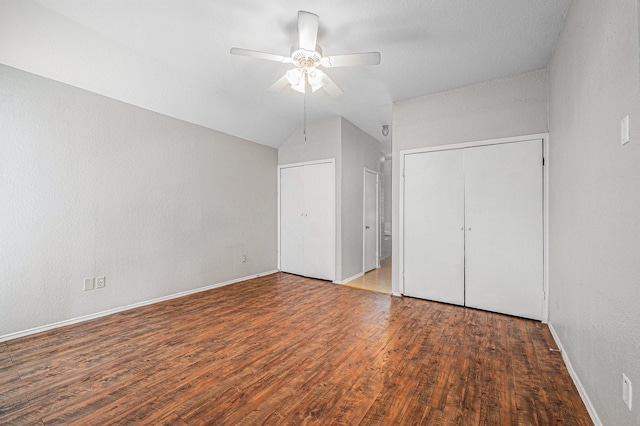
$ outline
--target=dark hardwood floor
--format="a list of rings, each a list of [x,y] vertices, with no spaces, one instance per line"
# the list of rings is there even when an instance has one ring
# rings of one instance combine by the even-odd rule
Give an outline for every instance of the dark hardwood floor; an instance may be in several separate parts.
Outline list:
[[[0,424],[160,424],[191,425],[220,424],[347,424],[504,425],[588,425],[592,423],[558,353],[549,351],[555,345],[547,327],[542,323],[459,307],[368,292],[286,274],[272,275],[132,310],[0,344]]]

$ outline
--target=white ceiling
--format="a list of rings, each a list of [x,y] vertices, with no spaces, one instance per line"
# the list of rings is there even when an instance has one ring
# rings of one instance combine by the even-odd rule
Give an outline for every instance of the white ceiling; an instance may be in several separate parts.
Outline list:
[[[306,10],[320,15],[319,44],[327,55],[372,51],[381,51],[382,61],[378,67],[328,69],[328,74],[346,93],[335,99],[320,91],[307,96],[308,121],[341,115],[381,141],[384,151],[390,152],[390,138],[381,136],[381,125],[391,124],[393,102],[547,67],[570,0],[235,0],[0,0],[0,62],[151,110],[277,148],[303,121],[303,95],[289,89],[272,95],[265,90],[292,66],[228,54],[232,46],[287,55],[296,37],[297,10]]]

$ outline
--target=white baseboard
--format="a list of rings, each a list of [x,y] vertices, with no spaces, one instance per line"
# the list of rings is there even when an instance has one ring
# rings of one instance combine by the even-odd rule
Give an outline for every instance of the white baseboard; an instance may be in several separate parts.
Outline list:
[[[344,284],[348,282],[363,276],[365,274],[362,272],[360,273],[355,275],[344,280],[338,281],[333,281],[334,284]]]
[[[573,368],[559,337],[555,331],[552,324],[548,322],[548,326],[554,340],[561,352],[564,363],[579,393],[595,426],[603,426],[603,424],[599,418],[596,411],[577,374]]]
[[[402,297],[402,294],[398,292],[393,292],[392,290],[391,294],[392,296],[401,297]]]
[[[215,284],[190,290],[185,291],[162,297],[140,302],[133,304],[79,317],[29,329],[0,336],[0,342],[6,341],[66,326],[128,310],[169,300],[217,288],[255,278],[272,274],[278,272],[278,270],[272,270]]]

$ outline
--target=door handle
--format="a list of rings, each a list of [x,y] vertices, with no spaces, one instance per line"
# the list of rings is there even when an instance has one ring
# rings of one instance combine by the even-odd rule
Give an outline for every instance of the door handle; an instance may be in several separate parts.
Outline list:
[[[366,227],[365,225],[365,229],[369,229],[371,228],[367,225]]]

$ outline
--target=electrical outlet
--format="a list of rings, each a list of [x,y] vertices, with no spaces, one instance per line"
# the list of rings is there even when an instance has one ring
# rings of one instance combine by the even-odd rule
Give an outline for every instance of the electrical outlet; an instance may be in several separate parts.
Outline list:
[[[96,288],[104,288],[106,284],[106,280],[105,276],[101,276],[96,278]]]
[[[95,277],[90,277],[92,278],[86,278],[84,279],[84,283],[83,290],[86,291],[94,290],[95,286]]]
[[[246,254],[242,254],[241,257],[241,263],[246,263]]]
[[[628,377],[623,373],[623,400],[628,407],[631,412],[632,409],[632,384]]]

